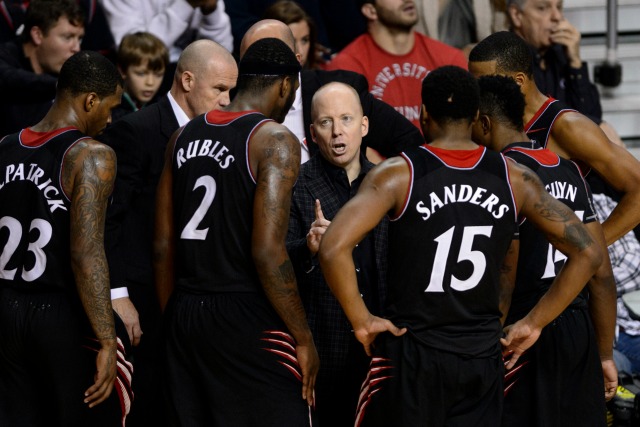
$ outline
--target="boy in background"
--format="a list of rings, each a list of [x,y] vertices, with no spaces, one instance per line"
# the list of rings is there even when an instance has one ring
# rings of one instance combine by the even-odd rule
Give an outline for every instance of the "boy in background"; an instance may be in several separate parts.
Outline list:
[[[143,107],[154,98],[159,89],[164,77],[165,70],[169,61],[168,50],[161,40],[148,32],[136,32],[125,36],[119,47],[117,57],[117,65],[125,83],[125,89],[120,106],[113,110],[112,118],[114,122],[125,115],[138,110]]]

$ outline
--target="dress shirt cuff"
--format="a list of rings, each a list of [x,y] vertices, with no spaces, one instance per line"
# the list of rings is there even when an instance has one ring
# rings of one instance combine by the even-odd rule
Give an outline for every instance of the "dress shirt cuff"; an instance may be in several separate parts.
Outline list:
[[[128,288],[126,287],[118,287],[120,288],[115,288],[110,290],[111,294],[111,300],[113,300],[121,298],[129,297]]]

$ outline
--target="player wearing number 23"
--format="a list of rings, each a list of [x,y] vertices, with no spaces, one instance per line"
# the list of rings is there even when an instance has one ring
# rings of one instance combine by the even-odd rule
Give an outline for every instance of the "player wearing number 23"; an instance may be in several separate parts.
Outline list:
[[[327,229],[320,247],[320,261],[326,280],[347,314],[357,338],[369,353],[377,336],[369,376],[362,389],[356,424],[371,426],[406,425],[455,425],[500,426],[503,389],[502,385],[503,365],[500,346],[502,330],[499,301],[501,266],[512,240],[518,218],[524,216],[538,227],[568,255],[568,260],[545,298],[524,319],[512,326],[502,344],[515,351],[514,360],[537,339],[541,329],[568,305],[602,261],[602,253],[578,218],[565,206],[551,197],[531,171],[471,141],[471,126],[477,116],[479,101],[478,83],[467,71],[448,65],[433,71],[423,81],[421,123],[428,144],[385,161],[368,174],[357,195],[344,206]],[[371,315],[358,294],[350,253],[359,240],[387,214],[390,218],[388,296],[384,319]]]
[[[116,336],[116,325],[109,296],[109,279],[103,241],[105,213],[116,172],[116,159],[113,150],[92,139],[110,122],[111,109],[119,105],[122,93],[122,81],[116,68],[103,56],[94,52],[79,52],[65,61],[60,73],[55,101],[41,122],[0,140],[0,426],[122,426],[132,398],[130,394],[131,365],[123,359],[122,342]]]

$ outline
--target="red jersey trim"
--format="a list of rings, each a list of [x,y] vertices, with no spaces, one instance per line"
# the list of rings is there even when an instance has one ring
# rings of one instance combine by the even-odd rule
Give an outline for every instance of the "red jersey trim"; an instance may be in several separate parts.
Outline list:
[[[536,161],[543,166],[547,166],[551,167],[559,165],[560,159],[558,155],[551,151],[547,149],[536,149],[532,150],[519,147],[509,148],[505,153],[512,151],[516,151],[525,155],[531,158]]]
[[[256,113],[261,113],[257,110],[237,111],[232,111],[212,110],[205,114],[205,123],[213,125],[225,125],[230,123],[237,119],[249,114]]]
[[[55,137],[72,130],[78,130],[76,127],[70,126],[68,127],[60,128],[53,131],[43,132],[38,132],[34,131],[29,128],[26,128],[20,131],[19,136],[20,144],[26,147],[35,148],[41,146],[45,144]]]
[[[529,132],[531,127],[544,112],[549,106],[549,105],[557,100],[553,99],[555,98],[549,97],[538,110],[535,114],[527,123],[524,127],[525,128],[525,132]]]
[[[477,149],[469,150],[452,150],[435,147],[425,144],[422,147],[431,153],[447,166],[452,168],[467,169],[471,169],[477,166],[477,165],[482,159],[486,151],[486,147],[479,146]]]

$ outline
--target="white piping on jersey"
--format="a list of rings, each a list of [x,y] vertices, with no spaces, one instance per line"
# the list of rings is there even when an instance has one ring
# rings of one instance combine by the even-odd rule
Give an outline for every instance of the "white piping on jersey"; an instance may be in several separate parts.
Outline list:
[[[508,162],[507,158],[501,153],[499,153],[502,159],[504,166],[505,170],[505,174],[513,207],[514,217],[515,224],[519,224],[518,219],[518,208],[510,179],[509,171]],[[516,163],[514,159],[510,159]]]
[[[407,209],[411,198],[414,184],[414,177],[415,173],[413,164],[410,158],[403,153],[400,153],[400,156],[405,159],[408,164],[410,172],[410,179],[409,188],[405,198],[404,204],[400,213],[395,217],[390,217],[390,221],[397,221],[403,216]]]

